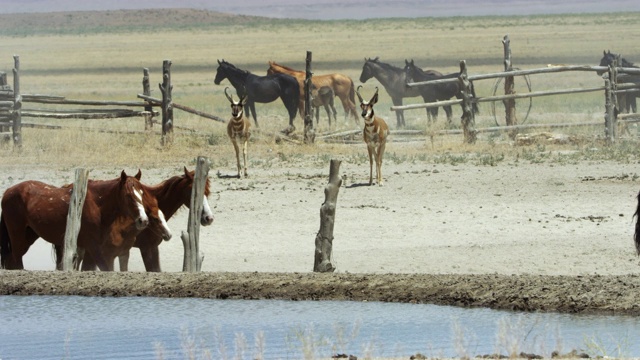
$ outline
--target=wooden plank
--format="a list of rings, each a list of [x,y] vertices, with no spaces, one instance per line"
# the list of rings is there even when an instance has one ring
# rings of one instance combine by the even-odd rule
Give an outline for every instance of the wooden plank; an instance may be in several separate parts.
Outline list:
[[[200,116],[206,118],[220,122],[225,123],[228,121],[212,114],[208,114],[181,104],[173,103],[174,108]],[[162,102],[162,100],[149,96],[142,94],[138,94],[137,96],[142,99],[149,101],[156,105],[160,105]]]

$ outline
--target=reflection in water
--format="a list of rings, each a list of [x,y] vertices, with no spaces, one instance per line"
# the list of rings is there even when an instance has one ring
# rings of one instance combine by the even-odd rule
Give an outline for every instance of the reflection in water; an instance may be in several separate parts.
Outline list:
[[[418,352],[431,357],[458,357],[497,353],[506,354],[523,351],[549,356],[554,349],[564,353],[573,349],[586,350],[592,355],[640,357],[640,346],[635,340],[640,334],[640,319],[633,317],[609,316],[583,316],[542,313],[515,313],[482,309],[466,309],[433,305],[366,302],[309,301],[176,299],[148,298],[143,297],[115,298],[60,296],[0,296],[0,359],[27,358],[50,359],[123,358],[180,358],[202,358],[207,351],[215,359],[241,358],[252,359],[260,356],[267,359],[325,358],[337,353],[355,354],[359,357],[407,357]]]

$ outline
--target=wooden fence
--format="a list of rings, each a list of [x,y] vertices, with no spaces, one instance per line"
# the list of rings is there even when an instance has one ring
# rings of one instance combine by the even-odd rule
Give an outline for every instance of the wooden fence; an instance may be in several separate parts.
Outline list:
[[[463,59],[460,63],[460,76],[456,79],[448,79],[408,83],[410,87],[456,82],[461,84],[463,99],[450,100],[428,103],[397,106],[392,106],[390,110],[402,110],[428,108],[450,105],[463,104],[462,132],[466,143],[474,143],[477,133],[485,131],[508,131],[513,138],[519,130],[540,127],[555,127],[552,125],[535,124],[525,125],[518,125],[515,118],[515,99],[603,91],[605,95],[604,133],[607,140],[613,143],[617,138],[617,121],[634,122],[640,121],[637,114],[620,115],[616,95],[633,91],[636,92],[640,91],[638,83],[617,83],[618,79],[617,74],[640,75],[640,68],[621,68],[616,65],[607,67],[582,65],[552,66],[544,68],[525,70],[513,70],[511,65],[509,41],[508,35],[503,38],[505,58],[505,72],[475,75],[467,75],[466,63]],[[558,90],[538,91],[517,94],[513,92],[514,77],[520,76],[562,72],[568,71],[604,72],[609,74],[608,78],[604,79],[604,85],[590,88],[571,88]],[[470,107],[472,102],[495,102],[502,101],[506,108],[506,126],[481,129],[475,129],[475,119],[473,113],[463,109]],[[466,82],[470,81],[492,79],[505,78],[505,95],[482,97],[473,97]],[[561,124],[562,127],[574,126],[595,125],[591,122],[589,123]]]
[[[196,110],[184,105],[172,102],[172,89],[170,68],[171,60],[163,60],[163,82],[158,85],[162,94],[162,100],[150,96],[151,91],[148,68],[143,68],[143,93],[137,96],[144,101],[117,101],[77,100],[67,99],[63,96],[28,94],[20,94],[20,59],[16,54],[14,58],[13,81],[13,88],[7,84],[7,78],[6,73],[0,72],[0,138],[7,140],[13,139],[14,145],[18,147],[22,147],[22,127],[28,127],[54,129],[62,129],[60,125],[47,125],[22,122],[23,118],[87,119],[105,119],[135,117],[145,117],[145,131],[152,130],[155,116],[162,114],[162,139],[163,143],[171,138],[174,125],[173,109],[177,109],[220,122],[227,122],[222,118]],[[31,108],[23,108],[23,103],[28,103],[56,105],[96,106],[101,108],[60,110],[47,110]],[[154,107],[161,107],[161,112],[154,111]],[[126,107],[124,108],[103,108],[108,106]],[[102,132],[119,132],[121,131],[98,130]],[[141,132],[126,131],[130,133],[143,133]]]

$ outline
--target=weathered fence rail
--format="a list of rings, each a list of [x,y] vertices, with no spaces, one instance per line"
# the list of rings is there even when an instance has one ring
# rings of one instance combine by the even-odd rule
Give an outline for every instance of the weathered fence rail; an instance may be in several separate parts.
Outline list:
[[[504,37],[503,43],[505,47],[505,72],[471,75],[466,76],[462,74],[466,67],[461,65],[461,75],[457,78],[407,83],[408,87],[424,86],[457,82],[463,85],[465,81],[470,81],[505,78],[512,79],[516,76],[523,76],[573,71],[583,71],[610,74],[603,86],[584,88],[572,88],[556,90],[537,91],[515,94],[505,81],[505,95],[477,97],[471,99],[474,103],[505,101],[507,122],[507,127],[497,127],[506,130],[511,130],[512,138],[520,130],[539,127],[554,127],[553,125],[542,124],[517,125],[513,117],[516,99],[603,91],[605,95],[605,115],[604,122],[596,122],[569,124],[562,124],[558,127],[593,125],[604,124],[606,138],[612,142],[618,137],[616,132],[618,117],[626,119],[636,119],[639,115],[627,115],[621,117],[615,95],[640,91],[639,84],[631,82],[617,83],[618,77],[610,75],[620,73],[636,75],[640,73],[640,68],[626,68],[615,66],[606,67],[602,66],[576,65],[568,65],[560,66],[550,65],[545,68],[522,70],[514,70],[510,68],[511,62],[508,36]],[[391,111],[441,107],[439,106],[465,104],[465,99],[452,100],[397,106],[392,106]],[[474,133],[483,132],[477,129],[469,129],[468,127],[473,125],[473,121],[464,120],[467,115],[463,114],[463,129],[461,132],[465,134],[465,141],[470,143],[475,141]],[[472,95],[462,87],[463,97],[469,97]],[[511,105],[506,105],[508,100]],[[626,78],[622,77],[623,82]]]
[[[15,65],[13,70],[14,82],[13,89],[7,83],[6,73],[0,72],[0,136],[8,139],[13,138],[15,146],[21,146],[22,140],[21,127],[28,127],[48,129],[60,129],[64,127],[57,125],[31,124],[22,122],[22,118],[84,119],[105,119],[143,117],[145,122],[145,132],[139,131],[124,131],[124,133],[144,133],[151,130],[154,122],[153,118],[162,114],[162,139],[163,143],[170,141],[175,123],[173,109],[178,109],[189,113],[220,122],[227,122],[223,118],[197,110],[187,106],[172,102],[172,89],[170,68],[171,60],[163,60],[163,82],[158,85],[162,94],[162,99],[157,99],[150,96],[149,69],[143,68],[143,93],[137,96],[144,101],[112,101],[69,99],[62,96],[37,94],[20,94],[19,73],[19,58],[16,54],[14,58]],[[100,108],[82,109],[47,109],[23,108],[22,103],[69,106],[95,106]],[[123,133],[123,131],[109,130],[105,129],[99,130],[91,128],[90,130],[111,133]],[[162,112],[154,111],[153,107],[159,107]],[[125,107],[125,109],[119,108],[111,108],[107,109],[103,107]],[[139,110],[126,108],[140,108]]]

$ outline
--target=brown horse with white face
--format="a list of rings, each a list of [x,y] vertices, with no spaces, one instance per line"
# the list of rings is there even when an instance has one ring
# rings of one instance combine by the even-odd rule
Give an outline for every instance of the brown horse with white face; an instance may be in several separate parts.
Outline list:
[[[183,206],[189,208],[194,180],[195,171],[188,171],[185,166],[182,175],[174,176],[155,185],[150,186],[142,184],[144,192],[149,194],[157,199],[159,209],[164,215],[167,221]],[[151,272],[161,272],[159,248],[163,241],[169,240],[170,236],[168,237],[151,225],[136,236],[133,246],[139,248],[146,271]],[[205,184],[203,207],[200,217],[200,224],[207,227],[213,223],[214,217],[208,201],[208,197],[210,193],[210,183],[208,178]],[[128,271],[129,251],[119,254],[119,265],[121,271]],[[82,266],[83,270],[91,270],[95,269],[95,263],[89,254],[86,254],[82,260]],[[61,258],[61,249],[55,248],[59,258]]]
[[[95,260],[100,270],[113,270],[113,259],[124,248],[131,247],[136,236],[151,223],[163,223],[163,217],[158,208],[157,200],[149,194],[145,194],[138,177],[127,176],[123,170],[119,178],[106,182],[98,183],[90,180],[87,185],[87,191],[81,217],[81,225],[78,237],[78,246],[84,248]],[[64,247],[64,236],[72,186],[56,187],[37,181],[26,181],[15,185],[6,190],[0,204],[2,211],[0,218],[0,264],[7,269],[24,269],[22,257],[39,237],[59,247]]]

